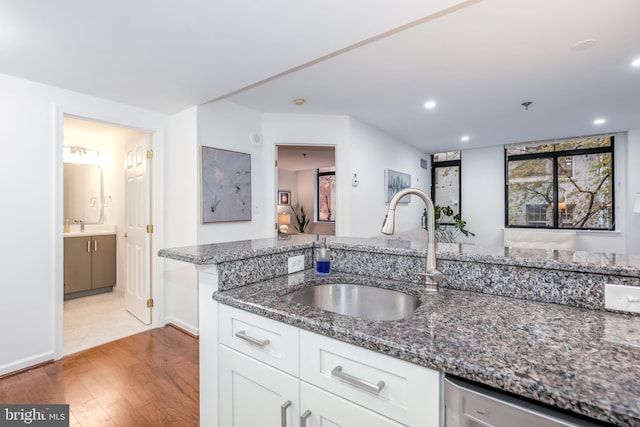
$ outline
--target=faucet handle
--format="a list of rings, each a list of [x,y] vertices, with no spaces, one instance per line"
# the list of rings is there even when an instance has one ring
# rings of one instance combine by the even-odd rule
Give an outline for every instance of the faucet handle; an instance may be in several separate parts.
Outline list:
[[[417,273],[418,275],[423,276],[425,285],[428,290],[434,291],[438,291],[438,287],[444,280],[444,276],[439,270],[433,269],[429,271],[424,273]]]

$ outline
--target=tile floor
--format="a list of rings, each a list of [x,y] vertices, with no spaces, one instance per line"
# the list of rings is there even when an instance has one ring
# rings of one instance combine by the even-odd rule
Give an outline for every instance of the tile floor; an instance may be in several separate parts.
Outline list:
[[[117,291],[64,301],[64,321],[63,354],[67,355],[148,330],[153,329],[152,325],[145,325],[127,311],[124,304],[124,292]]]

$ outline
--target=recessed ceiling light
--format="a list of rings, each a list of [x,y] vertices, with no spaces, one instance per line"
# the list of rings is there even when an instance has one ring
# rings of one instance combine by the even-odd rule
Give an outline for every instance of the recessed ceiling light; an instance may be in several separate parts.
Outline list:
[[[640,58],[638,58],[634,60],[631,64],[632,66],[636,67],[640,67]]]
[[[587,39],[579,42],[578,42],[571,47],[571,50],[575,51],[579,51],[588,49],[592,47],[596,44],[596,40],[594,39]]]
[[[306,100],[302,98],[297,98],[293,101],[295,105],[301,106],[305,104]]]
[[[436,102],[432,100],[430,100],[425,102],[424,107],[427,109],[431,109],[435,108],[436,104]]]
[[[607,121],[603,118],[597,118],[599,119],[595,119],[593,123],[597,125],[600,125],[605,123]]]
[[[466,135],[462,136],[460,140],[463,142],[466,142],[470,140],[470,136]]]

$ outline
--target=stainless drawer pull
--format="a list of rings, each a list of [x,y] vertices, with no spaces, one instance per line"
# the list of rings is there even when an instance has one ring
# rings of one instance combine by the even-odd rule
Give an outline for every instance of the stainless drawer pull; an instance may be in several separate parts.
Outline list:
[[[306,410],[300,417],[300,427],[306,427],[306,422],[307,418],[309,418],[311,414],[311,412],[310,410]]]
[[[287,408],[293,403],[289,400],[285,402],[285,403],[281,405],[281,427],[287,427],[287,422],[286,418]]]
[[[251,344],[259,347],[263,347],[269,344],[270,340],[269,339],[261,340],[248,336],[244,330],[242,330],[235,333],[236,337],[245,341]]]
[[[341,365],[337,365],[331,372],[331,375],[336,377],[354,386],[375,394],[379,394],[382,389],[384,388],[385,384],[382,380],[378,381],[377,384],[373,384],[344,372]]]

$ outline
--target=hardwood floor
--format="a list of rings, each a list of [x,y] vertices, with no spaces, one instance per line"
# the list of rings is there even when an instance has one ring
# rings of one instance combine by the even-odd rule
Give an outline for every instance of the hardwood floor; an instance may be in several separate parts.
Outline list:
[[[0,402],[26,404],[69,403],[70,407],[70,426],[92,427],[97,426],[199,426],[198,340],[171,327],[165,327],[144,332],[68,356],[54,363],[0,379]]]

